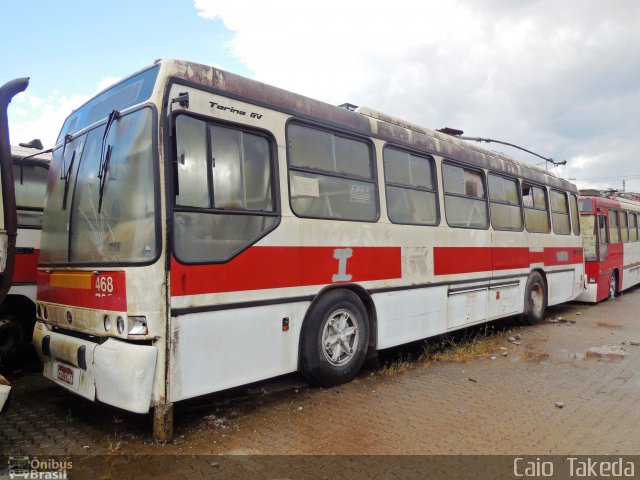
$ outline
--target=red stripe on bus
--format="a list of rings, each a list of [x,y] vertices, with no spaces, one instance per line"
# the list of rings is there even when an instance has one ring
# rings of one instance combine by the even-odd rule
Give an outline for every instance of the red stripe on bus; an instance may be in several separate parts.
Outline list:
[[[541,252],[530,251],[529,247],[434,247],[434,275],[445,275],[506,270],[515,269],[530,268],[532,264],[542,264],[546,266],[570,265],[582,263],[583,255],[582,248],[570,247],[559,247],[545,248]]]
[[[402,278],[402,256],[401,247],[252,247],[225,264],[189,265],[182,264],[172,257],[171,264],[171,296],[179,296],[223,292],[255,290],[378,280]]]
[[[35,249],[32,253],[16,253],[13,273],[12,278],[12,283],[36,283],[37,265],[39,250]]]
[[[99,273],[91,272],[56,272],[50,273],[37,271],[37,299],[41,301],[83,308],[116,311],[127,311],[125,272],[103,272]]]

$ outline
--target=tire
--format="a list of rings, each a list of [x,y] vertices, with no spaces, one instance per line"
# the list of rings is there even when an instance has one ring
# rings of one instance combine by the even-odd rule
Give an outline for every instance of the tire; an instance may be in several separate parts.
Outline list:
[[[311,308],[303,325],[300,351],[301,371],[310,382],[323,387],[330,387],[351,381],[358,373],[365,360],[369,338],[369,322],[365,307],[359,297],[349,290],[340,289],[332,291],[321,297]]]
[[[528,277],[525,289],[524,306],[524,310],[521,319],[524,324],[533,325],[541,322],[544,318],[547,305],[547,298],[546,285],[542,275],[538,272],[532,272]]]
[[[616,271],[613,271],[610,278],[608,300],[614,300],[616,297],[618,289],[618,284]]]

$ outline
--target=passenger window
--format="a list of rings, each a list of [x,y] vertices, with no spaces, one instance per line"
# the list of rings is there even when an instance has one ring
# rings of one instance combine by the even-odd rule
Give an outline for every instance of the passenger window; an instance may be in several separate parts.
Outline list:
[[[408,153],[397,149],[388,147],[383,150],[387,205],[389,220],[395,223],[406,224],[434,225],[438,223],[436,191],[433,172],[433,159]]]
[[[444,187],[445,213],[448,224],[455,227],[483,229],[488,227],[487,207],[483,173],[454,165],[443,163],[442,167]]]
[[[571,194],[569,197],[570,201],[571,214],[573,233],[575,235],[580,235],[580,226],[581,228],[578,206],[578,200],[576,195]]]
[[[627,222],[627,212],[620,212],[620,228],[621,238],[622,242],[627,243],[629,240],[629,234]]]
[[[204,122],[181,114],[176,120],[176,153],[177,189],[175,199],[173,235],[175,254],[180,261],[191,263],[221,261],[227,260],[257,240],[276,225],[278,217],[274,200],[271,145],[267,137],[250,131]]]
[[[489,183],[489,192],[491,216],[491,222],[494,229],[499,230],[504,230],[521,231],[523,226],[520,198],[518,192],[518,184],[517,180],[510,179],[499,176],[490,173],[488,177]]]
[[[550,229],[549,212],[545,188],[535,186],[524,183],[522,185],[522,194],[525,216],[525,224],[527,231],[537,233],[549,233]]]
[[[553,228],[554,233],[567,235],[571,233],[571,227],[567,197],[565,193],[553,190],[550,191]]]
[[[609,237],[610,243],[619,243],[620,236],[619,235],[619,228],[617,211],[613,210],[609,210],[608,214],[609,232]]]
[[[630,242],[634,242],[638,241],[637,218],[637,214],[635,213],[629,213],[629,222]]]
[[[331,132],[290,123],[288,130],[289,175],[291,206],[295,214],[303,217],[326,218],[345,220],[374,221],[378,219],[378,201],[372,150],[369,144],[360,140],[339,136]]]

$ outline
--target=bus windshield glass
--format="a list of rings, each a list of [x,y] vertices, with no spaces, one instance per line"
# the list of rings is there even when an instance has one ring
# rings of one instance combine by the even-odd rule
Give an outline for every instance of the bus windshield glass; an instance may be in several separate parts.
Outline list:
[[[595,215],[583,214],[580,217],[583,241],[584,255],[586,261],[597,261],[598,258],[597,253],[597,241],[595,221],[596,217]]]
[[[66,135],[71,135],[96,122],[108,116],[110,112],[114,110],[119,111],[142,102],[150,97],[154,87],[160,66],[155,66],[114,86],[90,100],[67,118],[57,139],[57,144],[63,141]]]
[[[153,260],[158,252],[156,233],[156,199],[154,165],[155,152],[153,120],[155,116],[153,108],[145,107],[123,114],[112,109],[109,120],[57,146],[53,153],[47,188],[40,257],[40,264],[83,263],[145,263]]]

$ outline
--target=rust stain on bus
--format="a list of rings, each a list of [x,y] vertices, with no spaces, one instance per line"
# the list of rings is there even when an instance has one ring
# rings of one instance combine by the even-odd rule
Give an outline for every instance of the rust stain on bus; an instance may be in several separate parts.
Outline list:
[[[180,61],[176,61],[177,77],[196,84],[206,86],[223,94],[288,113],[296,116],[326,123],[330,127],[344,128],[356,134],[375,138],[416,149],[435,155],[520,177],[541,184],[577,193],[577,187],[566,180],[557,177],[540,168],[500,153],[488,150],[474,144],[365,107],[358,108],[355,112],[319,101],[212,67]]]
[[[269,85],[228,72],[219,70],[211,67],[178,61],[176,65],[181,68],[181,75],[185,80],[210,87],[238,97],[242,99],[249,99],[253,102],[268,105],[275,105],[279,109],[305,115],[305,116],[322,118],[336,124],[358,130],[368,135],[372,133],[368,120],[350,111]]]

